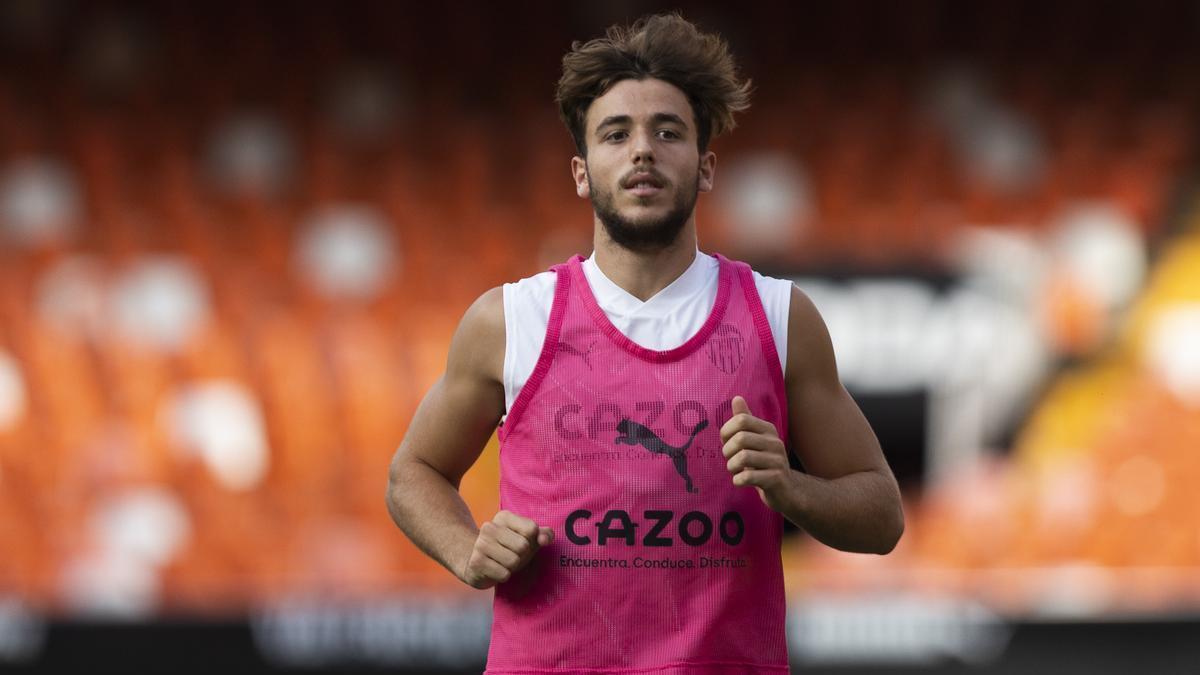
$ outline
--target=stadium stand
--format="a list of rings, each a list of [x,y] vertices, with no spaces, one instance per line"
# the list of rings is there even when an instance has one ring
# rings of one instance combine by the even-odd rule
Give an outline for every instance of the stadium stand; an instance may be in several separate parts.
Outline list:
[[[102,7],[69,18],[58,46],[7,44],[0,79],[0,537],[0,591],[50,611],[220,612],[299,594],[359,598],[402,589],[466,590],[398,533],[383,508],[387,464],[420,397],[441,373],[452,329],[470,301],[489,286],[530,274],[588,242],[589,212],[569,188],[570,145],[549,100],[560,51],[577,32],[561,15],[540,37],[512,46],[491,29],[519,21],[495,6],[447,29],[449,8],[424,6],[413,16],[384,4],[361,9],[226,3],[219,9],[164,7],[115,12],[115,42],[135,55],[128,76],[81,69],[71,47],[86,43]],[[698,13],[727,23],[761,96],[737,133],[717,142],[723,168],[752,170],[768,151],[785,178],[771,195],[701,203],[702,247],[747,257],[782,270],[948,270],[964,229],[978,226],[1040,241],[1052,236],[1056,214],[1085,199],[1123,212],[1153,262],[1148,283],[1127,313],[1069,274],[1036,279],[1053,351],[1079,361],[1057,373],[1012,448],[909,497],[910,531],[894,555],[880,559],[838,555],[796,538],[786,550],[790,590],[897,587],[978,594],[1013,609],[1073,602],[1123,608],[1112,579],[1138,584],[1134,602],[1159,607],[1197,601],[1194,569],[1200,568],[1194,452],[1200,440],[1194,355],[1155,332],[1172,315],[1170,334],[1196,335],[1194,314],[1170,314],[1200,289],[1197,228],[1170,233],[1175,194],[1195,162],[1196,88],[1169,2],[1125,27],[1119,13],[1089,28],[1071,3],[1055,4],[1036,26],[1071,25],[1073,40],[1019,33],[1020,17],[1037,3],[983,3],[972,68],[942,68],[952,50],[922,33],[938,3],[915,3],[911,11],[837,2],[807,18],[800,7],[732,19],[714,7]],[[101,574],[117,549],[92,526],[106,501],[148,487],[165,489],[182,505],[186,523],[180,544],[130,580],[126,597],[78,598],[71,580]],[[335,84],[366,60],[385,75],[362,94],[387,120],[362,138],[347,133]],[[461,489],[477,516],[496,510],[497,448],[493,441]],[[315,217],[330,210],[342,215],[370,210],[370,227],[338,221],[346,232],[305,247]],[[175,261],[170,283],[130,292],[128,275],[163,257]],[[1047,595],[1064,565],[1099,570],[1088,586]],[[757,241],[744,236],[757,208],[770,215]],[[145,537],[172,542],[175,530],[153,524]],[[359,235],[389,248],[376,260]],[[515,50],[503,64],[488,56],[502,48]],[[1191,376],[1172,374],[1191,357]],[[354,275],[377,265],[377,278]]]

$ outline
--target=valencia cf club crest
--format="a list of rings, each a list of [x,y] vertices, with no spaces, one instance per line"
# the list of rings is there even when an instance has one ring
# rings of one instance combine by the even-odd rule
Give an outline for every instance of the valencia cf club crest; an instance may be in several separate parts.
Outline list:
[[[708,355],[713,365],[723,372],[730,374],[734,373],[741,365],[746,353],[745,341],[740,331],[734,325],[727,323],[721,323],[708,341]]]

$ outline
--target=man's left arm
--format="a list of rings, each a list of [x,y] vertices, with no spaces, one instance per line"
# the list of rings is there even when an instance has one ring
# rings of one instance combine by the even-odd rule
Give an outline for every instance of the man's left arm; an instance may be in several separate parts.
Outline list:
[[[894,548],[903,531],[904,519],[898,487],[875,435],[861,411],[840,382],[829,332],[810,298],[793,285],[788,326],[787,368],[785,372],[791,445],[806,472],[790,469],[785,446],[773,424],[754,416],[741,396],[734,398],[733,417],[721,428],[724,455],[735,486],[755,486],[763,502],[828,546],[845,551],[886,554]]]

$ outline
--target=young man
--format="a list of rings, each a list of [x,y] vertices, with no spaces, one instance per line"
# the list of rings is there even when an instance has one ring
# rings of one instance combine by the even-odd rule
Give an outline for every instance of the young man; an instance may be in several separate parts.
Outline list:
[[[594,254],[483,294],[466,313],[452,342],[445,376],[426,394],[392,463],[387,504],[396,523],[416,544],[473,588],[496,588],[488,672],[757,673],[787,671],[780,541],[784,516],[829,546],[848,551],[888,553],[904,529],[898,488],[870,427],[838,379],[828,332],[808,297],[790,283],[757,275],[743,264],[698,252],[695,219],[696,196],[713,188],[715,161],[708,140],[733,126],[732,114],[748,107],[749,82],[739,81],[725,43],[676,16],[654,16],[571,48],[556,97],[579,154],[570,162],[577,192],[594,206]],[[502,511],[478,527],[456,488],[500,423]],[[787,448],[795,452],[807,472],[789,469]]]

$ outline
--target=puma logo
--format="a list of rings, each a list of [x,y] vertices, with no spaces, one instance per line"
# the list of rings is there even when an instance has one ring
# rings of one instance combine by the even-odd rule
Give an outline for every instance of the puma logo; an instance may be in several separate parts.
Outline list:
[[[589,357],[595,345],[595,340],[588,345],[587,351],[581,351],[571,344],[564,342],[560,343],[559,347],[563,352],[580,357],[590,371],[592,368]]]
[[[685,481],[688,493],[699,493],[698,489],[693,486],[692,480],[687,471],[687,460],[685,452],[699,432],[708,426],[707,418],[700,420],[696,425],[686,443],[681,447],[677,448],[667,444],[650,429],[628,418],[624,418],[617,424],[617,430],[620,434],[614,441],[619,444],[641,445],[653,453],[666,455],[671,458],[676,471]]]

